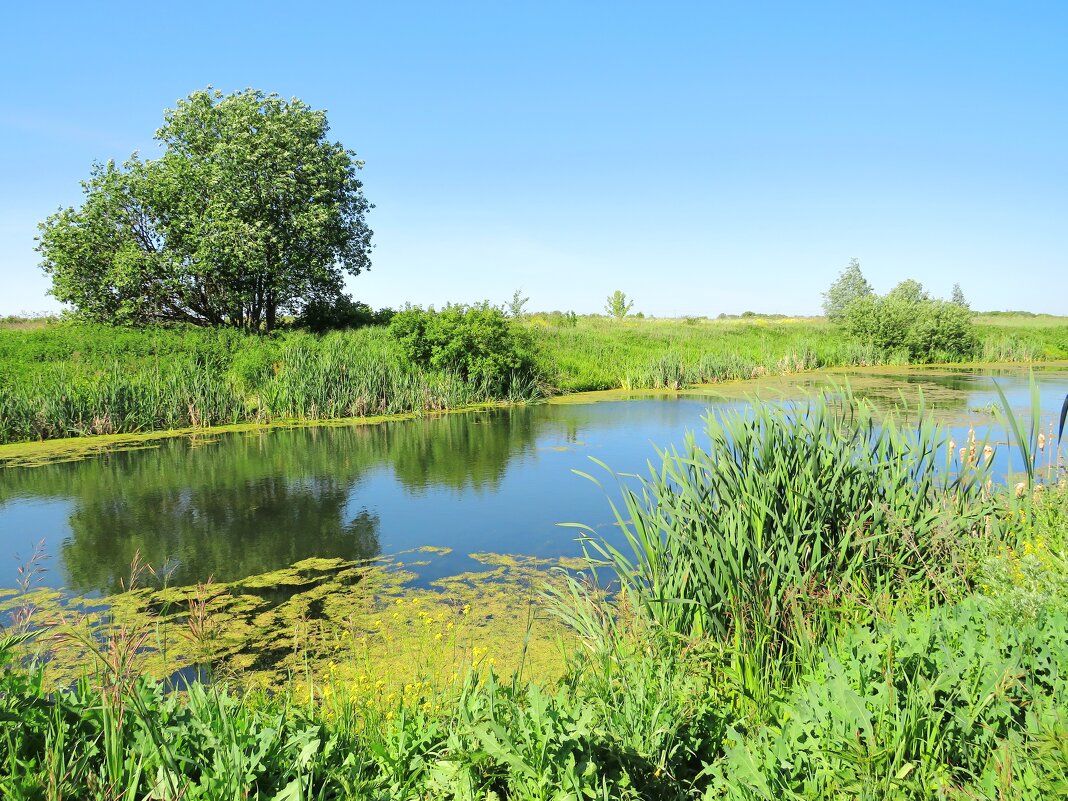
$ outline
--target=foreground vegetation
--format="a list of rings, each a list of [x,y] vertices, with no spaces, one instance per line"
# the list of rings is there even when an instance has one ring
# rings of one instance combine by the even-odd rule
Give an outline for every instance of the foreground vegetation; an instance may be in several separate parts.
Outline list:
[[[529,400],[558,392],[621,388],[677,389],[686,385],[798,372],[821,367],[902,364],[914,361],[907,350],[882,347],[846,335],[842,329],[817,321],[750,319],[740,321],[612,319],[555,313],[510,320],[486,306],[430,314],[403,312],[391,323],[319,336],[292,330],[265,337],[225,329],[181,328],[128,329],[94,325],[46,324],[31,328],[0,327],[0,443],[102,434],[288,420],[307,420],[432,411],[489,402]],[[1000,317],[996,325],[981,325],[966,361],[1029,361],[1068,358],[1068,327],[1057,319],[1038,326],[1030,318],[1013,327]]]
[[[103,616],[85,639],[85,652],[99,651],[98,667],[73,686],[50,685],[46,629],[23,624],[0,647],[7,665],[0,677],[0,787],[5,798],[404,798],[509,799],[1052,798],[1068,793],[1068,482],[1052,440],[1015,420],[1007,428],[1018,454],[1031,468],[1005,491],[990,483],[988,443],[971,437],[959,447],[930,423],[871,426],[871,410],[848,399],[823,398],[800,410],[760,407],[748,415],[708,421],[707,439],[668,453],[640,484],[626,483],[618,518],[629,546],[615,550],[590,533],[588,567],[546,582],[542,607],[577,637],[554,679],[495,666],[470,650],[449,676],[408,677],[400,691],[383,687],[393,674],[372,661],[345,666],[345,649],[331,651],[329,631],[301,648],[317,657],[280,692],[238,684],[194,682],[178,694],[126,667],[132,654],[155,650],[151,640],[132,640],[120,616]],[[203,631],[202,607],[192,604],[175,622]],[[619,591],[606,596],[596,573],[622,578]],[[430,648],[441,632],[426,625]]]

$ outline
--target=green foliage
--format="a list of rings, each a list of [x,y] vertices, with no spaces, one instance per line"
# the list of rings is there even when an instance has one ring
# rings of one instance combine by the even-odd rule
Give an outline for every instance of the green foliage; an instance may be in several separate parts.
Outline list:
[[[524,316],[524,308],[530,297],[523,297],[520,290],[517,289],[513,294],[512,298],[507,304],[508,315],[515,319],[520,318]]]
[[[627,315],[635,303],[632,301],[628,301],[626,295],[621,290],[617,290],[606,299],[605,312],[612,317],[618,320],[623,319]]]
[[[142,161],[136,155],[119,167],[113,162],[95,165],[83,188],[85,198],[82,207],[62,209],[41,224],[38,250],[43,254],[42,268],[53,278],[52,293],[85,320],[126,325],[171,322],[274,329],[278,314],[339,293],[345,272],[354,275],[369,268],[370,230],[363,219],[370,208],[356,174],[361,165],[352,151],[328,140],[326,115],[299,101],[251,90],[225,96],[209,90],[195,92],[167,113],[156,137],[165,150],[159,161]]]
[[[901,617],[885,625],[859,628],[847,634],[800,680],[768,723],[751,733],[730,736],[725,759],[715,767],[711,783],[719,798],[744,799],[856,798],[860,799],[995,798],[1039,799],[1065,796],[1068,765],[1068,711],[1062,699],[1068,690],[1068,621],[1062,612],[1038,624],[1018,628],[992,618],[983,604],[971,601],[955,607]]]
[[[1013,515],[1021,524],[1015,538],[981,561],[978,572],[978,586],[992,614],[1012,625],[1025,626],[1045,619],[1049,614],[1068,613],[1068,479],[1054,484],[1038,484],[1021,498]]]
[[[939,474],[936,456],[946,437],[927,421],[908,433],[889,420],[873,425],[871,408],[847,394],[842,402],[823,394],[797,410],[762,404],[749,413],[728,413],[724,419],[706,418],[707,446],[688,436],[683,452],[660,452],[660,465],[636,487],[622,485],[623,507],[616,510],[616,522],[627,539],[626,552],[596,538],[589,540],[590,551],[612,568],[630,602],[666,630],[688,638],[707,636],[736,643],[740,669],[752,677],[751,697],[767,697],[792,669],[794,645],[803,641],[816,648],[828,633],[818,628],[820,604],[838,603],[858,585],[875,594],[890,593],[914,581],[926,586],[932,565],[945,558],[948,547],[968,541],[989,509],[980,496],[984,474],[968,469],[952,482]]]
[[[978,341],[969,309],[957,304],[929,298],[917,281],[904,281],[883,297],[871,295],[852,301],[845,310],[845,327],[850,334],[885,351],[903,351],[910,361],[920,363],[973,358]]]
[[[845,320],[847,309],[856,301],[870,297],[873,293],[872,287],[864,277],[860,269],[859,261],[854,257],[835,281],[823,295],[823,306],[824,312],[829,321],[837,323]]]
[[[532,342],[523,329],[516,327],[502,311],[487,303],[471,305],[448,305],[440,311],[410,307],[398,312],[391,321],[388,331],[401,345],[405,354],[413,363],[432,370],[454,372],[466,380],[478,381],[499,389],[533,381],[535,376]]]
[[[369,305],[355,300],[347,294],[339,294],[333,298],[317,299],[305,304],[301,312],[294,320],[293,327],[305,329],[313,333],[321,334],[333,330],[354,329],[374,325],[387,326],[396,312],[387,307],[376,312]]]

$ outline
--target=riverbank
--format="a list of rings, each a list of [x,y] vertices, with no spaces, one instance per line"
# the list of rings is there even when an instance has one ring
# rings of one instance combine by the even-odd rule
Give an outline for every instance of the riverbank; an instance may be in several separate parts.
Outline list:
[[[798,389],[812,394],[829,385],[850,385],[859,396],[873,399],[880,408],[893,408],[902,401],[902,390],[919,384],[901,384],[902,377],[935,378],[944,374],[951,385],[943,387],[936,381],[925,381],[922,387],[925,405],[945,425],[974,423],[974,410],[962,408],[958,383],[960,375],[973,372],[1021,374],[1021,363],[967,363],[899,366],[889,365],[820,368],[798,373],[775,374],[753,379],[734,379],[673,389],[617,389],[577,391],[538,400],[549,405],[571,405],[677,397],[708,398],[710,402],[758,398],[772,402],[798,397]],[[501,400],[428,412],[330,419],[288,419],[132,433],[91,435],[0,444],[0,468],[31,467],[79,460],[96,455],[160,447],[167,440],[188,439],[193,446],[208,445],[231,434],[251,434],[298,429],[374,426],[408,420],[431,420],[441,416],[507,408],[512,405]],[[1027,363],[1027,369],[1042,371],[1068,371],[1068,361]],[[919,400],[915,393],[903,397],[907,403],[914,404]]]
[[[187,329],[119,329],[100,326],[52,324],[29,329],[0,329],[0,444],[85,437],[218,430],[234,426],[290,425],[305,422],[418,414],[504,402],[520,402],[580,391],[623,389],[681,389],[690,386],[800,373],[822,368],[905,364],[901,353],[881,351],[846,338],[839,329],[814,320],[613,320],[532,314],[521,323],[533,341],[538,367],[536,378],[513,383],[506,392],[454,374],[428,370],[411,363],[384,328],[367,328],[319,337],[294,331],[265,338],[227,330]],[[994,325],[980,325],[975,362],[1029,362],[1068,358],[1068,325],[1023,320],[1018,326],[999,316]]]

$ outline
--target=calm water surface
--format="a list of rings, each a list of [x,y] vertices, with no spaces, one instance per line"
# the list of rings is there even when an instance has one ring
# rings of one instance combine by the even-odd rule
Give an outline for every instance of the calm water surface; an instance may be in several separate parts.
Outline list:
[[[210,578],[228,581],[281,568],[310,556],[365,558],[430,545],[454,549],[423,570],[422,580],[478,568],[468,553],[517,553],[548,557],[579,554],[574,530],[556,524],[581,521],[614,538],[605,492],[572,472],[578,469],[613,481],[589,460],[594,457],[622,472],[643,471],[655,445],[681,444],[687,431],[701,431],[703,414],[743,407],[740,399],[696,394],[537,405],[364,426],[295,429],[160,441],[154,448],[116,452],[42,467],[0,468],[0,588],[17,586],[17,568],[41,541],[48,556],[40,582],[84,595],[117,592],[136,552],[152,565],[173,570],[171,584],[186,584]],[[850,376],[855,391],[882,403],[916,397],[917,387],[955,429],[960,442],[970,422],[985,423],[984,410],[997,402],[994,376],[1019,409],[1029,408],[1028,378],[1022,371],[962,372],[939,370],[905,374]],[[1044,413],[1051,419],[1068,393],[1068,369],[1038,371]],[[796,384],[827,380],[812,376],[764,382],[741,389],[788,398],[801,397]],[[998,469],[1004,473],[1007,448],[1000,447]]]

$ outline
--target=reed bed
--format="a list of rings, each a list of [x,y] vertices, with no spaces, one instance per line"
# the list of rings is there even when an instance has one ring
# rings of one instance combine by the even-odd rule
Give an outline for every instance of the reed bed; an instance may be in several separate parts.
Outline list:
[[[613,389],[676,389],[682,386],[796,373],[826,367],[909,365],[908,355],[902,351],[885,351],[870,344],[850,339],[839,329],[819,320],[632,320],[616,321],[603,318],[578,318],[573,325],[552,325],[536,315],[529,323],[540,343],[544,369],[562,392]],[[979,344],[971,359],[983,362],[1027,362],[1068,358],[1068,325],[1013,326],[1006,323],[997,327],[978,325]]]
[[[443,371],[426,370],[410,363],[384,329],[367,329],[318,337],[298,333],[272,338],[236,335],[230,332],[149,331],[137,333],[119,329],[76,327],[49,330],[23,350],[10,340],[23,332],[0,332],[0,360],[10,368],[0,379],[0,442],[210,426],[284,419],[308,420],[433,411],[504,399],[519,402],[539,397],[540,383],[518,376],[503,389]]]

